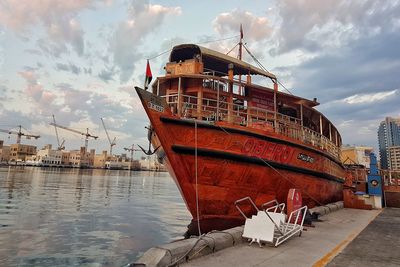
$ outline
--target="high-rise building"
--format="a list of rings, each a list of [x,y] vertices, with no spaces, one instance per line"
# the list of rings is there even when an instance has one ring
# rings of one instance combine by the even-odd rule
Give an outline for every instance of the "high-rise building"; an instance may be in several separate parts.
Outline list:
[[[400,146],[400,118],[396,118],[386,117],[384,121],[381,122],[378,131],[378,136],[379,148],[381,167],[383,169],[391,169],[391,164],[390,159],[389,148],[393,146]]]
[[[400,171],[400,146],[391,146],[393,147],[389,147],[389,158],[390,168],[391,170]]]

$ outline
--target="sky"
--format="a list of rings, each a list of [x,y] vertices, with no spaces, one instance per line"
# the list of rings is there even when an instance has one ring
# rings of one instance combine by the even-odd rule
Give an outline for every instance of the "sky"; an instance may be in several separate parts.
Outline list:
[[[136,144],[147,145],[146,132],[147,118],[133,87],[143,85],[146,65],[146,59],[150,59],[153,77],[163,75],[163,68],[168,59],[168,51],[178,43],[196,43],[226,53],[237,44],[240,24],[243,25],[244,41],[255,56],[270,71],[295,95],[311,99],[316,97],[321,104],[317,109],[329,118],[340,131],[344,144],[373,146],[377,150],[377,127],[386,116],[400,117],[400,1],[344,0],[267,0],[241,1],[237,0],[203,1],[168,0],[164,1],[125,0],[0,0],[0,129],[12,129],[21,124],[27,133],[41,135],[41,139],[21,141],[41,147],[49,143],[56,145],[54,129],[50,124],[54,113],[57,123],[81,131],[88,131],[100,139],[89,141],[89,148],[95,148],[97,152],[110,149],[100,118],[103,118],[111,138],[116,137],[117,144],[112,151],[123,154],[123,148]],[[60,138],[65,138],[66,149],[75,149],[84,144],[84,137],[59,129]],[[15,137],[0,132],[0,138],[7,144],[15,143]],[[254,64],[249,56],[245,55],[244,60]],[[230,54],[236,56],[235,51]]]

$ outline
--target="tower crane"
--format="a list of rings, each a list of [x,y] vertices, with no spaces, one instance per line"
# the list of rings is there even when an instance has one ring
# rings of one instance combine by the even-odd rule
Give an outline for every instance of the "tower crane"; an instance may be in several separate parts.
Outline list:
[[[23,132],[22,131],[22,126],[20,125],[18,125],[18,131],[16,131],[0,129],[0,132],[4,132],[5,133],[17,135],[17,141],[16,139],[17,144],[20,144],[21,142],[21,137],[25,137],[27,139],[35,138],[36,139],[40,138],[40,135],[37,135],[27,134]]]
[[[126,151],[129,151],[130,153],[131,168],[132,168],[133,156],[134,151],[140,151],[139,149],[135,149],[134,146],[134,144],[132,144],[131,147],[124,147],[125,152]]]
[[[57,129],[56,122],[54,114],[52,115],[53,119],[53,120],[55,131],[56,136],[57,140],[58,148],[56,149],[60,151],[65,149],[64,142],[66,141],[63,139],[60,145],[60,142]]]
[[[87,152],[88,146],[88,142],[89,138],[94,138],[95,140],[99,137],[97,136],[95,136],[89,133],[89,129],[87,127],[86,129],[86,133],[75,130],[61,125],[57,124],[53,122],[51,122],[50,125],[66,130],[72,132],[85,136],[85,149]]]
[[[100,118],[102,122],[103,127],[105,131],[106,135],[110,145],[110,156],[112,156],[112,151],[114,145],[115,147],[116,143],[116,137],[114,137],[113,141],[112,139],[112,142],[110,138],[103,119],[104,118]]]

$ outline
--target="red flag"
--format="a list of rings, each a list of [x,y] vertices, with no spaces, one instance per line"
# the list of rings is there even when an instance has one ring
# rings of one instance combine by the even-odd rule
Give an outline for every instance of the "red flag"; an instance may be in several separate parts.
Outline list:
[[[147,60],[146,73],[144,88],[146,90],[152,79],[152,74],[149,62],[149,60]]]
[[[240,39],[243,39],[243,33],[242,24],[240,24]]]

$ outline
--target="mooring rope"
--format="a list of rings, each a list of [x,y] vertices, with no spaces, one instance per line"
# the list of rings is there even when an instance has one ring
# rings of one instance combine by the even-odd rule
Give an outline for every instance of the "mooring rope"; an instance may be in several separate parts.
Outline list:
[[[196,193],[196,205],[197,221],[198,233],[200,237],[201,235],[200,222],[199,209],[199,205],[198,186],[198,162],[197,137],[197,122],[195,119],[195,179],[196,187],[195,185]]]

